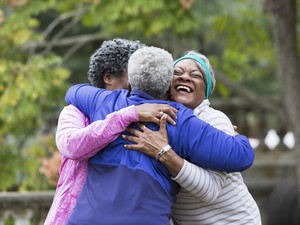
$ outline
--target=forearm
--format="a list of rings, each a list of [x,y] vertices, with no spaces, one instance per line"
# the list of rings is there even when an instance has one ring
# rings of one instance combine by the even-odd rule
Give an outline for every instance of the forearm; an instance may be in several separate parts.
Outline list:
[[[171,174],[174,180],[183,188],[194,196],[206,202],[211,202],[215,200],[219,194],[222,189],[223,184],[226,178],[226,173],[222,172],[212,171],[204,169],[183,159],[176,154],[172,149],[169,150],[158,159],[168,170]]]
[[[74,160],[80,160],[88,158],[94,156],[98,151],[117,138],[120,133],[124,131],[127,126],[132,122],[138,121],[138,117],[134,107],[128,107],[116,112],[112,113],[107,116],[105,120],[96,121],[93,123],[85,127],[84,121],[86,118],[76,107],[72,106],[67,106],[62,112],[59,119],[57,132],[56,137],[57,146],[61,153],[67,157]]]
[[[227,175],[226,173],[222,172],[207,170],[200,167],[185,160],[181,170],[176,177],[172,178],[183,188],[195,197],[201,199],[201,201],[210,202],[214,201],[218,196],[221,191]]]
[[[208,168],[214,170],[230,172],[240,172],[250,167],[254,160],[254,153],[253,149],[250,144],[248,139],[244,136],[240,135],[236,135],[235,137],[230,136],[210,126],[210,127],[207,126],[200,132],[195,129],[196,125],[197,125],[195,120],[195,124],[190,123],[189,126],[193,126],[195,128],[189,130],[188,126],[183,130],[188,130],[184,134],[183,138],[188,146],[184,148],[188,151],[180,153],[183,154],[193,163],[200,165],[204,168]],[[192,134],[196,134],[202,133],[200,139],[195,138]]]

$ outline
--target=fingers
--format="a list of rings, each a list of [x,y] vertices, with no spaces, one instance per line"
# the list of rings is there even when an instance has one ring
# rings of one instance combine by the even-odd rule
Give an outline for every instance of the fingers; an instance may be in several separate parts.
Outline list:
[[[160,121],[160,119],[164,113],[169,115],[166,121],[173,125],[177,124],[173,121],[177,119],[176,112],[177,114],[178,110],[171,106],[167,104],[148,103],[144,103],[144,104],[137,106],[135,106],[140,121],[145,122],[152,122],[158,125],[159,125]]]
[[[174,110],[168,110],[170,111],[166,114],[169,114],[173,119],[177,119],[177,117]],[[176,112],[178,112],[177,110]],[[172,108],[173,108],[173,107],[172,106]]]
[[[160,118],[162,116],[161,112],[163,112],[170,115],[173,119],[177,119],[177,117],[175,113],[179,112],[178,111],[178,110],[171,106],[166,104],[161,104]]]
[[[148,104],[151,105],[152,108],[158,110],[157,113],[158,111],[157,117],[158,115],[160,119],[161,118],[163,114],[161,113],[169,114],[173,119],[177,119],[176,113],[179,111],[177,109],[167,104],[150,103]]]
[[[139,138],[134,136],[128,135],[122,135],[122,138],[126,140],[130,141],[137,144],[139,139],[137,139]]]
[[[138,145],[125,144],[124,146],[126,149],[133,150],[139,150],[140,149]]]
[[[167,122],[173,125],[176,125],[175,119],[177,119],[177,117],[175,113],[176,112],[178,112],[178,110],[177,110],[171,106],[166,104],[162,104],[161,107],[162,107],[161,110],[163,110],[159,112],[159,118],[163,118],[161,117],[165,114],[163,113],[168,114],[166,120],[167,118]]]
[[[174,125],[176,125],[176,122],[169,116],[165,114],[164,116],[166,116],[166,121],[171,124]],[[161,121],[160,119],[159,123]]]
[[[138,137],[139,136],[141,132],[138,130],[134,128],[126,128],[126,131],[133,135]],[[141,127],[145,125],[139,125],[141,126],[140,129],[143,130]]]
[[[160,132],[162,130],[166,130],[166,123],[168,116],[165,114],[164,114],[161,119],[160,122]]]
[[[233,128],[236,136],[237,135],[239,134],[237,131],[238,127],[234,125],[233,124]]]
[[[140,130],[144,132],[147,128],[148,129],[145,124],[141,123],[136,123],[136,124],[139,128]]]
[[[179,111],[177,109],[171,106],[166,104],[174,113],[177,113]]]

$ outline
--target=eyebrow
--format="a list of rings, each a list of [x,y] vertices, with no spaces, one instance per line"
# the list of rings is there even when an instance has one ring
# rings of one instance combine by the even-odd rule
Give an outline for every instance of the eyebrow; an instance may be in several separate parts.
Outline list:
[[[202,73],[198,68],[197,70],[193,70],[190,72],[200,72],[201,75]],[[181,69],[181,70],[185,70],[180,66],[175,66],[174,69],[177,67]]]

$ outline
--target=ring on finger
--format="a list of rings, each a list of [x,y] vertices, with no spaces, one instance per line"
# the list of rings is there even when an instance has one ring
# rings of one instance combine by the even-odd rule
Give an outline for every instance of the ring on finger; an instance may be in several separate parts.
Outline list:
[[[162,117],[164,113],[161,111],[159,113],[160,117]]]

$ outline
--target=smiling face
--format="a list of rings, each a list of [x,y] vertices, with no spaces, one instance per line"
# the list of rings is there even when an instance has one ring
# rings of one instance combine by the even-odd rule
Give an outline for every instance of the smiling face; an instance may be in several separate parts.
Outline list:
[[[204,80],[203,75],[200,71],[195,61],[191,59],[183,59],[177,63],[174,67],[174,74],[170,89],[170,96],[173,101],[180,103],[191,109],[195,109],[205,98],[205,92],[206,86]]]

